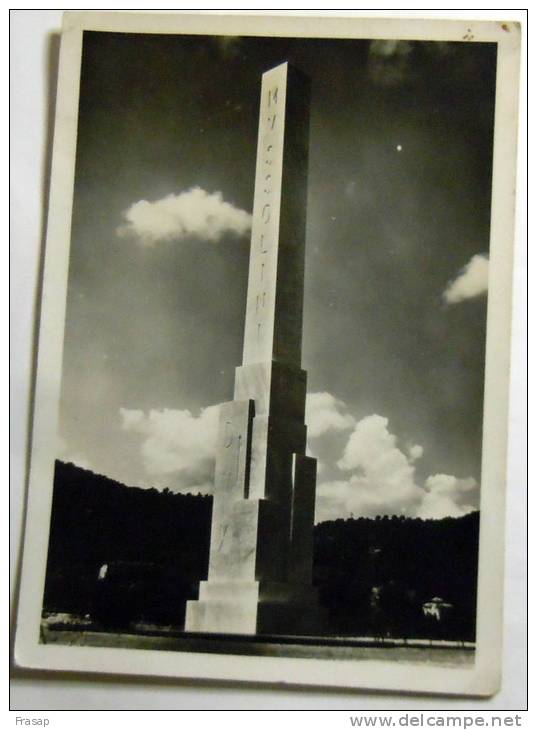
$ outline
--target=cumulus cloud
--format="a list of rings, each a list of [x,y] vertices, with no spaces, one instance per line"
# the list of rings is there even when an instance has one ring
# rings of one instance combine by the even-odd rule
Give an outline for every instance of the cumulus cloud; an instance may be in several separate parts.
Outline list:
[[[477,254],[464,266],[455,279],[450,282],[443,293],[443,299],[448,304],[454,304],[486,293],[488,289],[488,283],[489,261],[487,256],[482,254]]]
[[[412,444],[408,449],[408,457],[412,464],[423,456],[423,447],[418,444]]]
[[[459,517],[470,512],[475,508],[465,502],[469,492],[474,491],[478,485],[473,478],[463,479],[458,479],[454,476],[442,474],[429,476],[425,483],[425,494],[416,516],[425,519],[437,519],[445,517]]]
[[[306,421],[308,428],[308,436],[311,438],[317,438],[329,431],[343,431],[354,428],[355,420],[347,411],[345,403],[327,392],[320,392],[318,393],[308,393],[306,400]]]
[[[449,516],[459,517],[475,509],[467,502],[468,493],[478,488],[474,479],[459,479],[454,476],[439,474],[428,477],[422,486],[416,478],[414,462],[423,455],[423,447],[417,444],[410,446],[407,454],[398,446],[397,437],[389,431],[387,418],[375,414],[366,417],[357,422],[344,448],[343,453],[337,464],[342,476],[320,483],[317,491],[316,522],[339,518],[396,514],[427,519],[438,519]]]
[[[420,445],[408,441],[404,448],[400,447],[396,436],[390,431],[388,419],[375,413],[357,421],[343,402],[328,392],[307,394],[307,420],[314,447],[309,443],[307,453],[317,459],[319,452],[323,458],[318,463],[318,481],[316,507],[316,522],[352,516],[401,515],[431,519],[462,516],[473,510],[478,483],[472,478],[462,479],[446,474],[433,474],[422,482],[416,477],[415,462],[423,456],[424,448]],[[183,491],[212,493],[214,488],[214,465],[216,450],[219,406],[210,406],[195,414],[188,410],[154,410],[120,409],[122,429],[140,436],[142,462],[150,483]]]
[[[179,489],[195,491],[203,488],[207,492],[213,492],[214,464],[216,449],[219,406],[210,406],[202,410],[197,417],[191,411],[170,409],[145,411],[125,408],[120,409],[121,426],[123,430],[138,434],[142,437],[141,450],[142,462],[147,475],[156,483],[169,483],[159,478],[172,476]],[[355,421],[346,411],[344,403],[328,393],[314,393],[307,396],[307,421],[310,427],[309,435],[316,438],[330,431],[340,431],[353,428]],[[309,446],[307,453],[317,459],[317,470],[320,475],[327,466]]]
[[[142,411],[121,408],[120,412],[122,429],[140,434],[142,439],[141,453],[144,467],[148,475],[156,478],[173,475],[181,490],[193,491],[202,490],[212,493],[219,406],[211,406],[201,410],[197,417],[188,410],[150,410],[147,414]]]
[[[415,482],[415,469],[410,460],[397,446],[397,438],[388,431],[388,419],[377,415],[372,415],[364,418],[357,423],[345,447],[342,457],[336,465],[343,471],[355,471],[348,481],[349,510],[364,515],[376,515],[381,510],[399,514],[415,507],[421,501],[422,491]],[[341,494],[341,485],[337,488]]]
[[[412,463],[421,458],[424,452],[424,448],[420,445],[416,444],[415,445],[411,445],[408,451],[409,457]]]
[[[209,193],[197,186],[187,191],[176,194],[171,194],[159,200],[152,202],[141,200],[131,205],[123,214],[125,222],[117,228],[117,234],[122,237],[132,237],[142,245],[151,246],[159,242],[195,238],[215,243],[226,234],[245,235],[251,227],[251,215],[223,200],[222,192]]]

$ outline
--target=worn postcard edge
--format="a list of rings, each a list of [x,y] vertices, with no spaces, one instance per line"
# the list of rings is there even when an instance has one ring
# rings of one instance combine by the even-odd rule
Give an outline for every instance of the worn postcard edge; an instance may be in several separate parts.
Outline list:
[[[15,648],[15,663],[24,668],[229,680],[487,696],[499,690],[501,679],[503,578],[512,275],[515,209],[516,149],[520,39],[520,29],[517,23],[358,18],[339,18],[141,14],[65,12],[60,58],[34,407],[32,448],[22,571]],[[187,34],[362,38],[462,41],[471,26],[473,41],[498,43],[486,354],[476,658],[467,669],[385,661],[260,657],[144,650],[55,646],[39,644],[39,626],[44,585],[57,430],[67,286],[76,142],[80,68],[83,30]]]

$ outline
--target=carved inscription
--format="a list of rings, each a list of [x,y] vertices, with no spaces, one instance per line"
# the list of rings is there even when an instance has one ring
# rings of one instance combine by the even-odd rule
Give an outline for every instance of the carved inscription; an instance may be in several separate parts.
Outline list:
[[[259,234],[259,250],[261,255],[259,261],[258,292],[256,292],[256,303],[255,312],[260,318],[265,308],[266,294],[266,272],[267,258],[272,242],[270,224],[273,212],[273,199],[274,187],[273,167],[275,160],[275,138],[276,124],[279,112],[278,99],[279,90],[278,85],[273,85],[267,91],[267,112],[265,122],[263,149],[261,162],[262,166],[260,187],[262,195],[260,210],[260,221],[263,227],[263,232]],[[262,323],[257,319],[257,342],[261,341]]]
[[[242,434],[237,432],[236,428],[231,420],[226,420],[225,423],[222,444],[225,449],[230,451],[231,456],[226,459],[225,482],[233,489],[237,483],[239,478],[242,441]]]

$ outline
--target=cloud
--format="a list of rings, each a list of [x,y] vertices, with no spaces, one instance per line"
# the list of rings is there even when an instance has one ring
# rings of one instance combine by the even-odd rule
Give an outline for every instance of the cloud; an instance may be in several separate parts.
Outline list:
[[[376,39],[371,41],[369,49],[370,55],[384,58],[388,58],[400,56],[407,56],[412,50],[411,42],[393,39]]]
[[[306,421],[308,428],[308,438],[317,438],[329,431],[342,431],[353,428],[355,424],[355,420],[347,411],[344,402],[336,398],[331,394],[327,392],[321,392],[317,393],[308,393],[306,400]]]
[[[373,82],[386,87],[395,86],[405,82],[409,76],[410,68],[410,58],[413,47],[411,43],[407,41],[393,40],[385,40],[377,39],[371,41],[369,48],[368,67],[369,75]]]
[[[196,491],[202,488],[209,493],[213,491],[214,465],[216,450],[219,406],[210,406],[201,410],[197,417],[191,411],[169,409],[144,411],[136,409],[120,408],[121,429],[142,436],[141,453],[144,470],[154,483],[160,482],[167,486],[170,482],[161,478],[172,477],[179,490]],[[345,410],[345,405],[329,393],[315,393],[307,395],[307,423],[312,425],[309,436],[317,437],[329,431],[340,431],[353,428],[355,421]],[[318,459],[318,474],[326,468],[324,462]],[[317,458],[316,454],[308,447],[308,454]]]
[[[219,406],[210,406],[201,410],[197,417],[188,410],[151,410],[147,415],[143,411],[120,408],[120,412],[122,429],[140,434],[143,438],[141,452],[144,467],[148,475],[154,478],[167,477],[173,475],[178,491],[213,491],[214,467],[217,433]]]
[[[364,418],[357,423],[347,442],[342,457],[337,463],[340,470],[359,472],[350,477],[348,484],[349,511],[364,515],[375,515],[383,512],[401,514],[416,507],[422,499],[422,491],[415,482],[415,469],[408,457],[397,447],[397,438],[388,431],[388,419],[377,415],[372,415]]]
[[[197,186],[187,191],[177,194],[171,194],[159,200],[152,202],[141,200],[131,205],[123,214],[126,222],[117,228],[117,234],[121,237],[132,237],[143,246],[153,246],[157,242],[195,238],[215,243],[226,234],[242,236],[248,232],[251,226],[251,215],[223,200],[221,192],[209,193]]]
[[[416,478],[415,463],[424,453],[423,447],[411,442],[402,450],[395,435],[390,432],[388,419],[375,413],[357,421],[343,402],[328,392],[308,393],[306,407],[309,436],[314,439],[314,449],[308,444],[308,454],[316,457],[320,452],[323,458],[318,464],[318,477],[322,475],[325,481],[317,485],[316,522],[340,518],[392,514],[433,519],[462,516],[473,510],[471,497],[475,497],[477,483],[473,478],[462,479],[446,474],[432,474],[421,485]],[[213,493],[214,487],[214,467],[216,450],[219,406],[208,406],[195,415],[190,411],[169,409],[148,411],[120,408],[122,429],[140,436],[142,462],[149,482],[157,486],[168,486],[176,491]]]
[[[415,445],[411,445],[408,451],[411,462],[413,462],[421,458],[424,452],[424,448],[420,445],[416,444]]]
[[[459,517],[474,510],[472,506],[464,503],[469,491],[474,491],[478,485],[473,478],[463,479],[458,479],[454,476],[442,474],[438,474],[428,477],[425,483],[426,493],[415,516],[425,519],[437,519],[448,516],[453,517]]]
[[[452,304],[487,293],[488,285],[489,261],[487,256],[482,254],[477,254],[464,266],[455,279],[450,282],[443,294],[444,301],[448,304]]]
[[[316,522],[353,516],[373,517],[377,515],[403,515],[428,519],[438,519],[450,516],[457,518],[475,509],[467,501],[468,493],[478,487],[474,479],[459,479],[454,476],[439,474],[428,477],[423,486],[417,480],[414,464],[423,454],[423,447],[417,444],[410,446],[407,455],[398,446],[397,437],[389,431],[387,418],[374,414],[358,421],[348,439],[341,456],[336,465],[342,476],[320,483],[317,491],[316,512]]]
[[[227,35],[217,37],[216,40],[218,47],[223,57],[226,59],[234,58],[239,55],[241,48],[241,42],[242,40],[240,36]]]

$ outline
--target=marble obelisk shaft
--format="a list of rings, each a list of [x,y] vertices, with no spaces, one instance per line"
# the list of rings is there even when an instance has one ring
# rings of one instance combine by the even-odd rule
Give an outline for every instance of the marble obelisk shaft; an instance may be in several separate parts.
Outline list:
[[[312,546],[316,469],[316,461],[306,456],[306,427],[304,421],[307,374],[301,369],[301,355],[309,117],[309,80],[286,63],[263,74],[262,81],[246,319],[242,365],[236,369],[234,400],[221,405],[217,453],[208,581],[201,583],[199,600],[187,604],[186,631],[248,634],[313,631],[315,594],[311,586]]]

